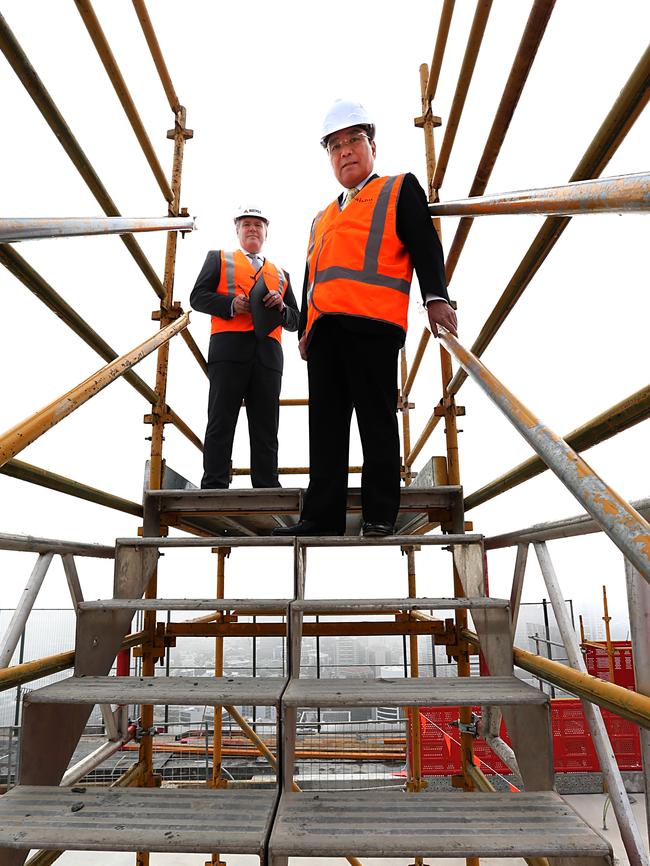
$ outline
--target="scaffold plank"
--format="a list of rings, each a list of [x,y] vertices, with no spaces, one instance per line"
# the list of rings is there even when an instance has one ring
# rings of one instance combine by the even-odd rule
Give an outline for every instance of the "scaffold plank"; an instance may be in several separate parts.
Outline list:
[[[358,857],[438,857],[611,856],[610,844],[579,817],[561,797],[553,792],[500,794],[496,793],[434,793],[408,794],[392,792],[341,791],[282,795],[270,842],[271,856],[292,856],[333,857],[354,855]]]
[[[109,677],[71,677],[33,691],[25,696],[25,701],[30,703],[119,704],[170,705],[183,706],[247,705],[264,706],[278,705],[287,680],[282,677],[164,677]]]
[[[291,707],[363,707],[386,706],[463,706],[484,705],[499,706],[547,703],[547,695],[515,677],[499,677],[428,677],[408,678],[300,679],[290,681],[283,697],[283,705]]]
[[[189,789],[92,789],[80,787],[17,786],[0,799],[0,847],[81,850],[176,852],[201,853],[217,850],[224,853],[261,854],[271,822],[276,798],[276,791]]]

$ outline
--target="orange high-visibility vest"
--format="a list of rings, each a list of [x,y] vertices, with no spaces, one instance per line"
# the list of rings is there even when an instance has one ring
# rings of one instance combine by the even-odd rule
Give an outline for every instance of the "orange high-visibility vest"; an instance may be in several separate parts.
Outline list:
[[[233,299],[238,295],[248,296],[259,275],[254,269],[246,255],[240,249],[233,252],[221,251],[221,269],[220,278],[216,291]],[[241,313],[228,320],[217,316],[211,316],[211,333],[253,331],[254,327],[251,313]],[[284,297],[288,283],[288,277],[284,271],[265,259],[261,271],[269,291],[277,291]],[[282,326],[279,326],[267,335],[281,342]]]
[[[409,294],[413,268],[411,257],[396,233],[397,204],[404,175],[378,178],[369,181],[342,212],[336,200],[316,217],[312,227],[307,257],[309,272],[307,321],[306,334],[320,316],[333,313],[364,317],[393,324],[407,331]]]

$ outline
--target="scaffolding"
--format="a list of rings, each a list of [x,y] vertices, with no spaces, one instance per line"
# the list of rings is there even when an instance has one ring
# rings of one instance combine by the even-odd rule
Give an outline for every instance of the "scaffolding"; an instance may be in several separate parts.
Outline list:
[[[454,10],[454,0],[444,0],[431,64],[420,66],[420,112],[414,123],[424,134],[429,210],[439,233],[443,217],[460,217],[444,266],[450,285],[476,216],[536,214],[546,218],[469,350],[444,329],[439,335],[441,390],[414,445],[412,441],[413,388],[431,339],[424,329],[411,363],[402,349],[398,409],[402,416],[402,501],[396,537],[388,539],[359,539],[359,491],[350,490],[348,535],[339,539],[271,539],[270,528],[300,512],[303,491],[199,491],[169,467],[163,455],[165,426],[172,425],[200,451],[202,440],[167,402],[170,340],[179,335],[204,374],[208,364],[189,330],[189,315],[173,297],[178,235],[193,231],[196,223],[181,204],[184,147],[192,136],[143,0],[132,1],[172,115],[173,160],[169,179],[161,165],[90,0],[74,2],[163,197],[167,217],[123,217],[4,18],[0,16],[0,49],[104,212],[105,218],[0,219],[0,262],[106,362],[103,367],[0,436],[0,471],[6,475],[142,518],[141,538],[118,539],[114,546],[0,534],[0,549],[36,553],[38,558],[0,648],[0,689],[18,687],[72,667],[76,676],[26,696],[20,784],[0,802],[7,805],[7,831],[0,838],[0,864],[24,863],[27,846],[43,848],[28,861],[34,866],[53,862],[66,847],[135,850],[138,866],[148,866],[150,851],[205,851],[216,865],[229,853],[254,853],[280,866],[291,856],[345,856],[353,866],[364,856],[462,856],[473,866],[480,856],[521,856],[537,866],[552,858],[583,858],[608,863],[611,853],[604,841],[568,816],[554,791],[546,696],[513,678],[514,664],[582,699],[629,861],[636,866],[649,862],[598,707],[610,710],[640,726],[649,817],[650,715],[647,620],[650,603],[650,507],[647,499],[629,504],[582,459],[581,452],[647,419],[650,408],[650,389],[644,387],[562,437],[541,422],[480,360],[573,217],[597,213],[637,213],[650,211],[650,173],[599,177],[650,99],[650,48],[643,54],[565,186],[484,195],[554,8],[554,0],[534,0],[466,200],[439,201],[491,11],[490,0],[478,1],[437,157],[434,132],[443,122],[432,112]],[[294,778],[298,708],[404,706],[410,731],[405,801],[371,795],[301,794]],[[156,332],[122,355],[112,348],[12,245],[19,241],[117,233],[158,299]],[[146,400],[151,444],[142,504],[15,459],[29,446],[121,376]],[[623,554],[637,676],[636,692],[587,674],[548,549],[549,540],[603,531]],[[210,813],[198,792],[161,790],[154,760],[155,718],[146,691],[155,703],[214,706]],[[470,377],[537,454],[467,496],[461,487],[457,394]],[[404,595],[380,599],[309,599],[306,593],[307,551],[325,548],[397,548],[405,556]],[[330,681],[303,677],[304,638],[352,634],[400,635],[408,642],[410,666],[403,680],[337,680],[334,693]],[[547,470],[551,470],[586,511],[577,517],[483,538],[465,519],[465,513]],[[123,837],[117,845],[110,829],[48,832],[23,818],[39,787],[49,809],[57,810],[57,785],[67,786],[79,800],[62,808],[101,814],[103,793],[74,786],[110,755],[133,744],[137,740],[138,760],[113,785],[130,791],[123,800],[110,797]],[[460,825],[464,808],[428,792],[422,771],[420,706],[460,704],[458,726],[463,771],[451,783],[464,791],[490,794],[471,803],[472,834],[440,829]],[[32,662],[10,664],[53,557],[60,556],[78,623],[76,649]],[[568,666],[512,646],[531,543],[538,560],[569,662]],[[292,557],[293,575],[290,597],[252,600],[225,595],[226,559],[258,548]],[[209,599],[159,598],[158,556],[176,549],[205,549],[216,555],[216,587]],[[276,773],[275,791],[238,790],[223,773],[223,710]],[[224,678],[224,640],[251,635],[285,639],[283,677]],[[180,678],[154,678],[156,665],[175,642],[189,636],[214,639],[214,677],[200,683]],[[435,547],[451,550],[454,595],[443,600],[417,596],[416,552]],[[76,568],[76,557],[115,559],[114,599],[86,601]],[[456,662],[458,675],[451,694],[443,683],[419,675],[418,635],[431,635]],[[521,781],[521,801],[497,792],[473,755],[478,733]],[[487,552],[506,547],[517,548],[510,598],[490,598],[487,585]],[[74,767],[67,766],[88,717],[87,704],[101,706],[108,741]],[[277,725],[275,744],[260,736],[239,710],[245,705],[272,707]],[[133,235],[154,230],[168,233],[161,279]],[[433,456],[421,473],[413,470],[440,421],[444,421],[444,457]],[[526,810],[548,822],[549,831],[508,847],[523,830]],[[155,385],[150,387],[132,368],[155,351]],[[179,622],[158,620],[159,611],[195,612],[202,615]],[[337,832],[328,836],[317,816],[321,805],[332,813]],[[486,835],[496,808],[509,816],[493,839]],[[54,751],[46,759],[46,735],[56,723],[61,727]],[[134,808],[146,815],[141,830],[127,826]],[[470,658],[481,650],[481,677],[471,677]],[[141,659],[140,677],[129,677],[131,650]],[[308,466],[281,467],[285,475],[305,475]],[[124,711],[131,703],[142,707],[136,723]],[[425,827],[433,811],[450,822]],[[480,731],[471,708],[477,699],[482,706]],[[499,737],[502,714],[513,748]],[[305,406],[306,399],[282,399],[283,407]],[[142,629],[130,631],[134,613],[141,612]],[[150,802],[138,798],[145,789],[158,794]],[[117,657],[117,677],[104,677]],[[249,469],[234,467],[233,476],[248,475]],[[394,838],[377,832],[385,823]]]

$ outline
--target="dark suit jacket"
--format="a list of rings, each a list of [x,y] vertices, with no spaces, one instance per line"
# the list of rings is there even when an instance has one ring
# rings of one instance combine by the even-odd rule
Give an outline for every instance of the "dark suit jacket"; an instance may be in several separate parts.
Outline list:
[[[439,238],[433,226],[425,193],[415,176],[411,173],[407,173],[404,178],[398,201],[396,212],[396,228],[398,236],[410,254],[424,300],[427,294],[432,294],[448,301],[443,253]],[[404,332],[396,325],[355,316],[339,315],[343,328],[352,332],[380,334],[395,340],[400,348],[404,343]],[[307,319],[308,265],[305,271],[299,327],[299,337],[304,333]],[[345,194],[341,194],[338,199],[340,205]],[[379,176],[373,173],[368,182]]]
[[[283,367],[283,354],[281,346],[278,341],[270,337],[259,340],[252,331],[247,332],[224,332],[211,335],[208,358],[208,363],[219,361],[229,361],[246,362],[252,360],[255,355],[264,366],[282,373]],[[208,251],[207,257],[190,296],[190,304],[195,310],[228,320],[232,318],[232,298],[216,293],[221,273],[221,250]],[[283,328],[289,331],[296,331],[298,327],[299,313],[289,278],[284,298],[285,307]]]

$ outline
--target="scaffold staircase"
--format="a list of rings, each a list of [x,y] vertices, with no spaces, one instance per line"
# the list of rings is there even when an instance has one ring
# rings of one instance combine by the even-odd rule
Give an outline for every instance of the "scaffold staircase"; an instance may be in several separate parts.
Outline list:
[[[285,518],[300,505],[301,491],[148,491],[145,496],[145,536],[116,541],[114,598],[79,603],[74,676],[24,695],[19,784],[0,799],[0,865],[23,864],[29,849],[254,854],[264,863],[284,866],[290,857],[499,857],[554,858],[553,862],[612,862],[610,844],[582,820],[553,789],[553,761],[548,696],[514,677],[510,601],[485,597],[483,537],[459,532],[371,539],[354,536],[318,538],[274,538],[263,535],[227,536],[233,514],[246,526]],[[300,792],[294,782],[297,709],[301,708],[461,706],[499,707],[504,716],[525,790],[514,793],[393,791]],[[272,790],[210,788],[188,789],[159,788],[154,776],[142,778],[138,788],[63,787],[59,784],[95,704],[273,706],[277,715],[277,786]],[[313,615],[372,616],[400,612],[407,615],[424,610],[469,611],[490,676],[320,680],[301,677],[301,652],[304,618]],[[244,613],[284,612],[286,625],[287,676],[274,678],[107,676],[137,610],[203,610]],[[379,546],[442,545],[451,551],[462,591],[458,598],[308,599],[306,595],[307,555],[310,548]],[[273,600],[142,598],[156,571],[158,555],[169,547],[214,547],[227,545],[293,548],[294,597]],[[221,521],[222,535],[189,538],[147,535],[147,526],[158,525],[162,513],[166,519]],[[417,504],[429,518],[445,499],[448,513],[463,499],[453,491],[430,488],[417,491]],[[415,491],[403,490],[403,520],[414,520],[408,509]],[[285,504],[283,516],[271,511],[281,499]]]

